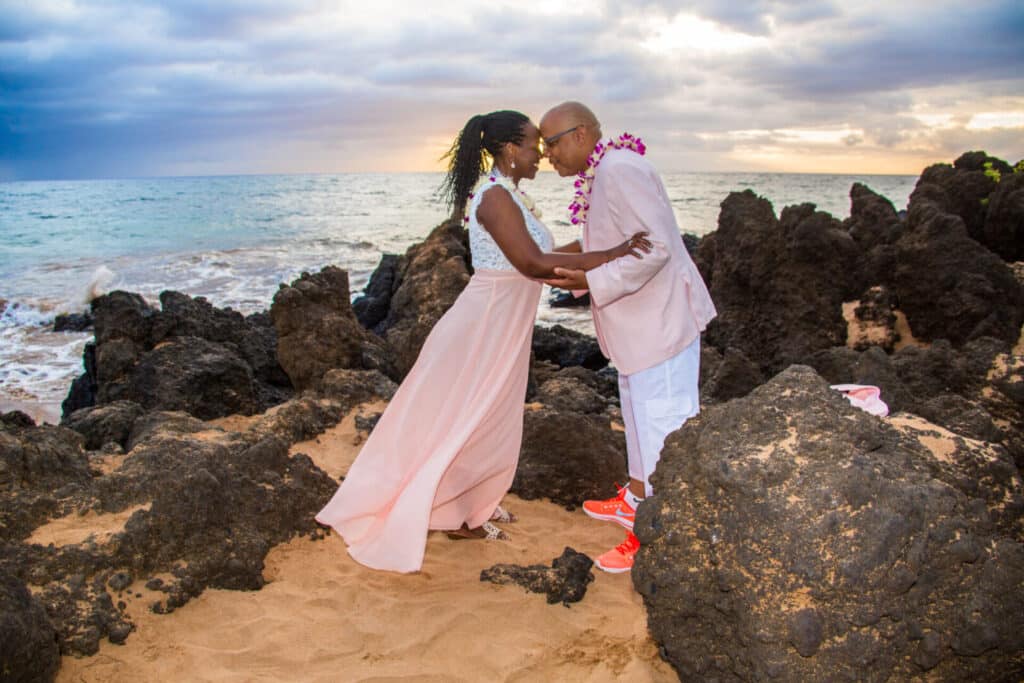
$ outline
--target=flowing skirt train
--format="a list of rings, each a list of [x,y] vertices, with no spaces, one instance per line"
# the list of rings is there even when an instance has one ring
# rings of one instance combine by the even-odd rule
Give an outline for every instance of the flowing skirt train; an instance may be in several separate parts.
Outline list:
[[[351,556],[368,567],[401,572],[419,571],[422,563],[428,529],[453,530],[465,524],[474,529],[487,520],[512,484],[521,446],[524,404],[533,327],[542,285],[514,271],[479,270],[429,335],[412,370],[400,386],[332,499],[318,514],[316,520],[332,527],[344,538]]]

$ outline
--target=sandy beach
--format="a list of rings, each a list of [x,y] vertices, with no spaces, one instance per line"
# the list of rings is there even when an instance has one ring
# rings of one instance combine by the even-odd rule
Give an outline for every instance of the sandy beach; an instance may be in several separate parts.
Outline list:
[[[548,564],[568,546],[593,556],[623,540],[619,527],[590,520],[579,510],[571,512],[545,501],[525,501],[511,495],[504,501],[521,519],[505,527],[512,537],[510,542],[453,541],[438,532],[429,535],[423,571],[409,576],[364,569],[348,557],[342,541],[332,533],[324,542],[299,537],[270,551],[263,574],[269,582],[261,591],[245,592],[210,589],[170,615],[153,614],[147,606],[163,595],[145,588],[146,576],[119,595],[137,629],[122,646],[103,641],[99,654],[89,658],[64,657],[57,681],[376,681],[670,681],[678,679],[671,666],[662,660],[647,632],[647,615],[628,575],[611,575],[598,571],[583,600],[568,607],[547,604],[544,595],[531,594],[516,585],[500,586],[479,581],[480,571],[497,563]],[[358,452],[361,438],[352,423],[359,408],[315,440],[294,444],[292,453],[305,453],[333,477],[343,473]],[[37,530],[33,542],[78,542],[93,532],[99,541],[128,518],[124,513],[57,520]],[[214,422],[224,428],[243,429],[250,419],[233,417]],[[364,405],[364,411],[378,411],[383,404]]]

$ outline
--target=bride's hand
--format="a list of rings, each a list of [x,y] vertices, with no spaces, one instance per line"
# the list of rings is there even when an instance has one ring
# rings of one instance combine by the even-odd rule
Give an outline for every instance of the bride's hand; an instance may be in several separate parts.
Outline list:
[[[652,244],[647,238],[648,232],[644,231],[633,234],[632,237],[615,247],[607,250],[608,255],[610,260],[628,255],[631,255],[637,258],[643,258],[643,253],[650,253],[652,249]]]

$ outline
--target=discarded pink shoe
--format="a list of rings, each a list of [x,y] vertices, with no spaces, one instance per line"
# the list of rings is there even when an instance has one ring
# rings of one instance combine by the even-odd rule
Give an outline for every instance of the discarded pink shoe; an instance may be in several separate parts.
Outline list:
[[[838,384],[829,386],[833,389],[839,391],[847,398],[852,405],[874,415],[882,417],[889,415],[889,407],[880,397],[880,388],[872,385]]]

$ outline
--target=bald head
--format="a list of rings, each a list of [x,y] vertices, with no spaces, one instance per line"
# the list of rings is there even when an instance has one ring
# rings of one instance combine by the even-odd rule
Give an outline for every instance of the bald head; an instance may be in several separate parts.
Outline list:
[[[542,116],[539,127],[545,146],[545,154],[554,169],[563,177],[578,174],[586,168],[589,158],[601,136],[600,124],[591,110],[580,102],[568,101],[555,106]]]
[[[541,118],[541,125],[542,129],[546,128],[545,122],[552,128],[564,129],[577,125],[586,126],[599,139],[601,134],[599,122],[593,112],[585,105],[579,102],[567,101],[553,107]]]

